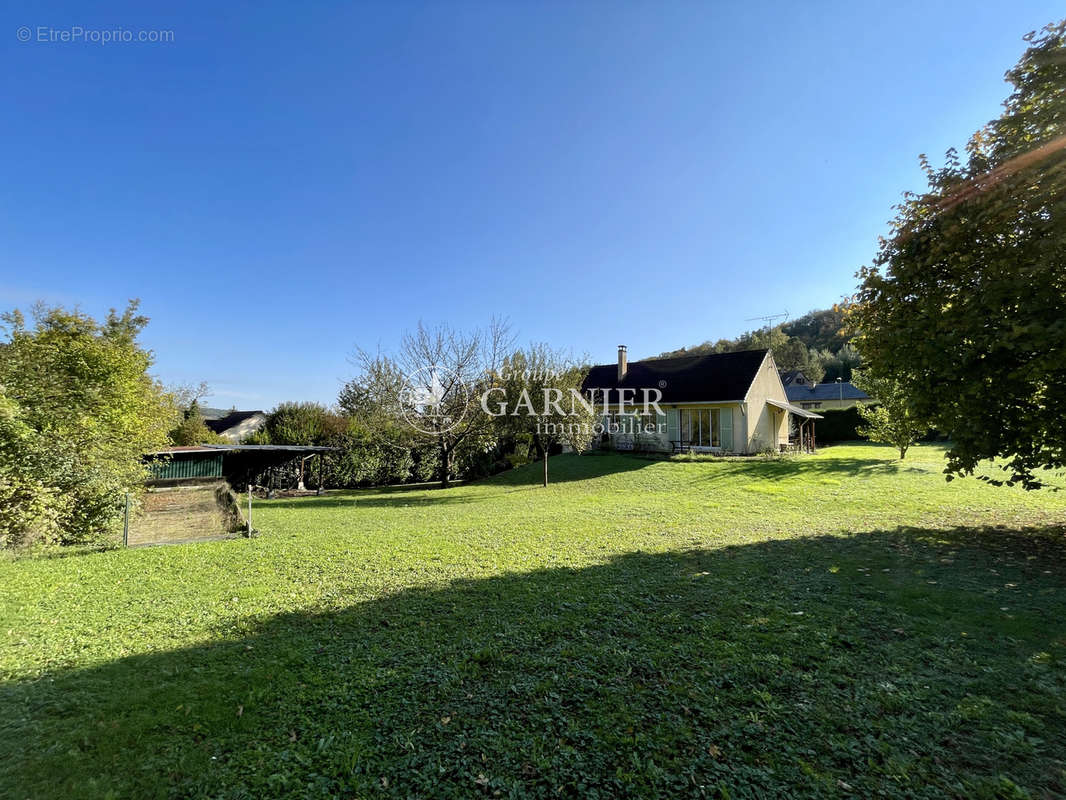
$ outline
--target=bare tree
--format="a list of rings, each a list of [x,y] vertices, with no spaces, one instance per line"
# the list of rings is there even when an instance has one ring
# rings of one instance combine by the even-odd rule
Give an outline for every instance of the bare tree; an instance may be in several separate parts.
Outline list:
[[[374,414],[395,421],[401,417],[420,434],[432,440],[438,452],[441,488],[449,486],[455,454],[462,448],[486,444],[493,431],[493,419],[481,409],[480,396],[488,384],[489,376],[497,373],[513,343],[509,325],[503,320],[493,318],[487,327],[463,331],[444,325],[429,327],[420,322],[416,329],[403,334],[398,358],[358,351],[355,360],[362,370],[360,377],[348,385],[352,389],[341,400],[342,405],[372,409]]]

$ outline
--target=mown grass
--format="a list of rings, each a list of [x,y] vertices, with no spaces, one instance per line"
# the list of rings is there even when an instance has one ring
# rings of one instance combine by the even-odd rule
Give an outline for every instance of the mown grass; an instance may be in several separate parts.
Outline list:
[[[551,488],[539,488],[538,466],[449,490],[369,491],[257,504],[261,538],[0,563],[0,797],[681,797],[1049,797],[1066,795],[1066,492],[1027,493],[966,480],[944,483],[942,449],[922,445],[901,464],[886,447],[844,446],[788,461],[654,462],[619,455],[553,458]]]

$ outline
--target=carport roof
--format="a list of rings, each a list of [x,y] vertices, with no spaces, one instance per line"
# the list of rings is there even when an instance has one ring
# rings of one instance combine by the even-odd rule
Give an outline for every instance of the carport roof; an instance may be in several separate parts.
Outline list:
[[[185,446],[177,446],[147,453],[146,455],[169,455],[193,452],[205,453],[210,452],[279,452],[316,453],[336,451],[341,448],[321,446],[272,445],[211,445]]]

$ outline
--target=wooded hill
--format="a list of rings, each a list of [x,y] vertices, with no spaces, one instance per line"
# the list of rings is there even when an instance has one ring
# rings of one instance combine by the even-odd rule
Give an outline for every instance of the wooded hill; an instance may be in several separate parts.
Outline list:
[[[772,348],[777,366],[783,370],[801,369],[812,381],[836,380],[837,376],[850,381],[853,370],[861,366],[861,359],[844,330],[844,310],[837,308],[812,311],[798,318],[779,325],[746,332],[734,339],[722,339],[660,354],[657,358],[663,358],[764,348]]]

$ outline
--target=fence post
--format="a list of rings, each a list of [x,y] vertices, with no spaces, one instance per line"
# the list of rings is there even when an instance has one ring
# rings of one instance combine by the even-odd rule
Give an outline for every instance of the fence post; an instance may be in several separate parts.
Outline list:
[[[247,536],[252,537],[252,486],[250,482],[248,485],[248,506],[247,529]]]
[[[123,532],[123,546],[128,548],[129,519],[130,511],[130,499],[128,491],[125,495],[124,525]]]

